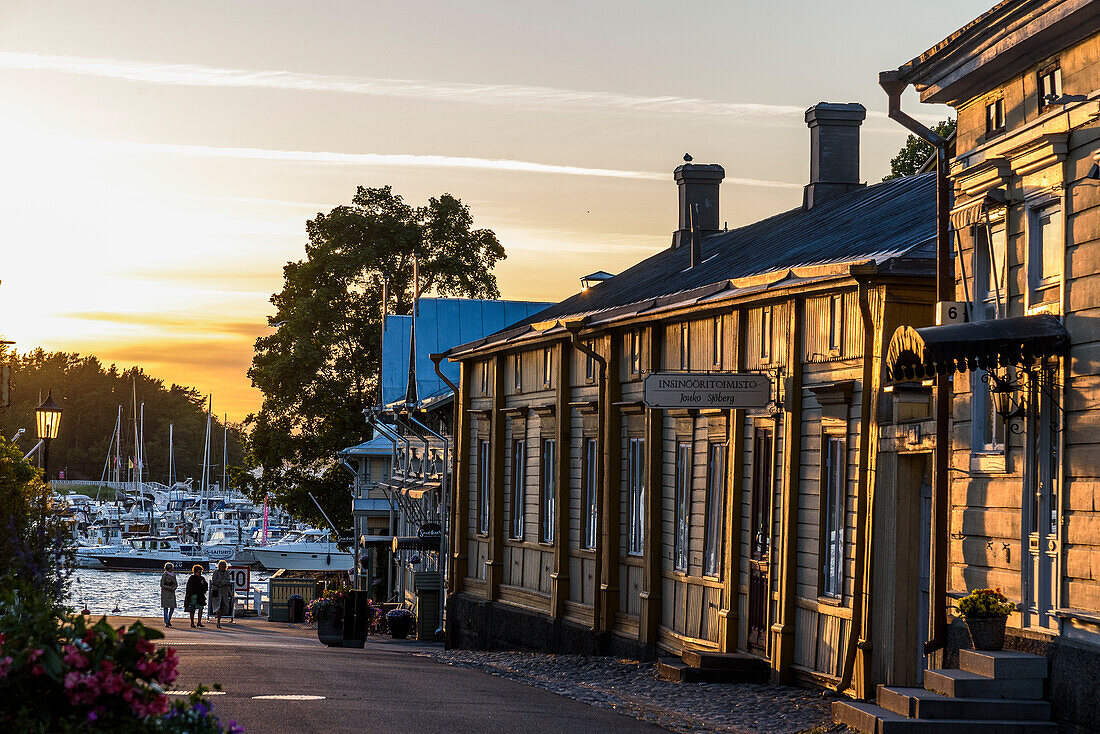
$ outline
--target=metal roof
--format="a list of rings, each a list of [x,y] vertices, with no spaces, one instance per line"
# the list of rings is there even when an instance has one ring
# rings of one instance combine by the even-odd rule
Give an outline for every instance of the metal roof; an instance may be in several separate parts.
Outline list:
[[[690,248],[666,249],[617,275],[528,318],[526,324],[588,314],[653,299],[668,297],[737,279],[803,267],[870,260],[878,265],[894,257],[933,258],[936,233],[935,173],[930,173],[891,180],[863,188],[807,210],[800,207],[736,229],[707,236],[702,242],[702,263],[690,269]]]

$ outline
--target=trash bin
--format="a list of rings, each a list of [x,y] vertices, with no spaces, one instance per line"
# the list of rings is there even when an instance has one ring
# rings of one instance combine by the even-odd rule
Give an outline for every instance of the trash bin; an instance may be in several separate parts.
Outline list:
[[[305,605],[303,597],[296,594],[289,596],[288,601],[289,617],[288,621],[291,623],[300,623],[304,622]]]

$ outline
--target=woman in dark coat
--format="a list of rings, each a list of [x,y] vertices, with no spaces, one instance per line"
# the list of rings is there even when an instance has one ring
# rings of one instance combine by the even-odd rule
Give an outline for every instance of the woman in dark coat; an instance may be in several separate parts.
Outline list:
[[[206,601],[206,593],[209,585],[203,576],[203,566],[196,564],[193,568],[193,573],[188,579],[185,589],[185,610],[190,612],[191,627],[205,627],[202,623],[202,616]],[[195,616],[198,612],[198,624],[196,625]]]
[[[164,572],[160,581],[160,589],[161,605],[163,609],[163,613],[164,623],[166,627],[171,627],[171,618],[176,606],[176,592],[178,584],[173,569],[173,564],[169,562],[164,564]]]
[[[221,629],[221,620],[223,616],[232,616],[232,611],[234,584],[228,570],[227,562],[223,560],[218,563],[210,581],[212,613],[217,616],[217,627]]]

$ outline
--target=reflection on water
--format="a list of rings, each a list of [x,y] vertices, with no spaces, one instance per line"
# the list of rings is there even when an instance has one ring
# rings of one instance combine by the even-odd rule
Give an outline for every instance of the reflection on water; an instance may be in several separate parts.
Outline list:
[[[93,615],[111,614],[117,606],[120,614],[130,616],[160,616],[162,612],[160,604],[160,573],[152,572],[114,571],[85,569],[74,569],[67,603],[79,611],[85,605]],[[184,587],[189,573],[176,573],[179,584],[177,592],[177,612],[182,612]],[[270,574],[264,571],[255,571],[251,573],[250,585],[259,586],[266,592],[266,583]],[[205,572],[204,576],[209,582],[210,574]]]

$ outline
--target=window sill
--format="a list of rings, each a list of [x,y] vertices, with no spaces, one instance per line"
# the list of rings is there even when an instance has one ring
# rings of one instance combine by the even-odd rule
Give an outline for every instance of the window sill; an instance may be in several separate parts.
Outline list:
[[[819,595],[816,600],[820,604],[837,607],[843,607],[843,598],[837,596]]]
[[[970,459],[970,469],[971,473],[985,474],[1006,474],[1006,459],[1003,451],[995,452],[973,452]]]

